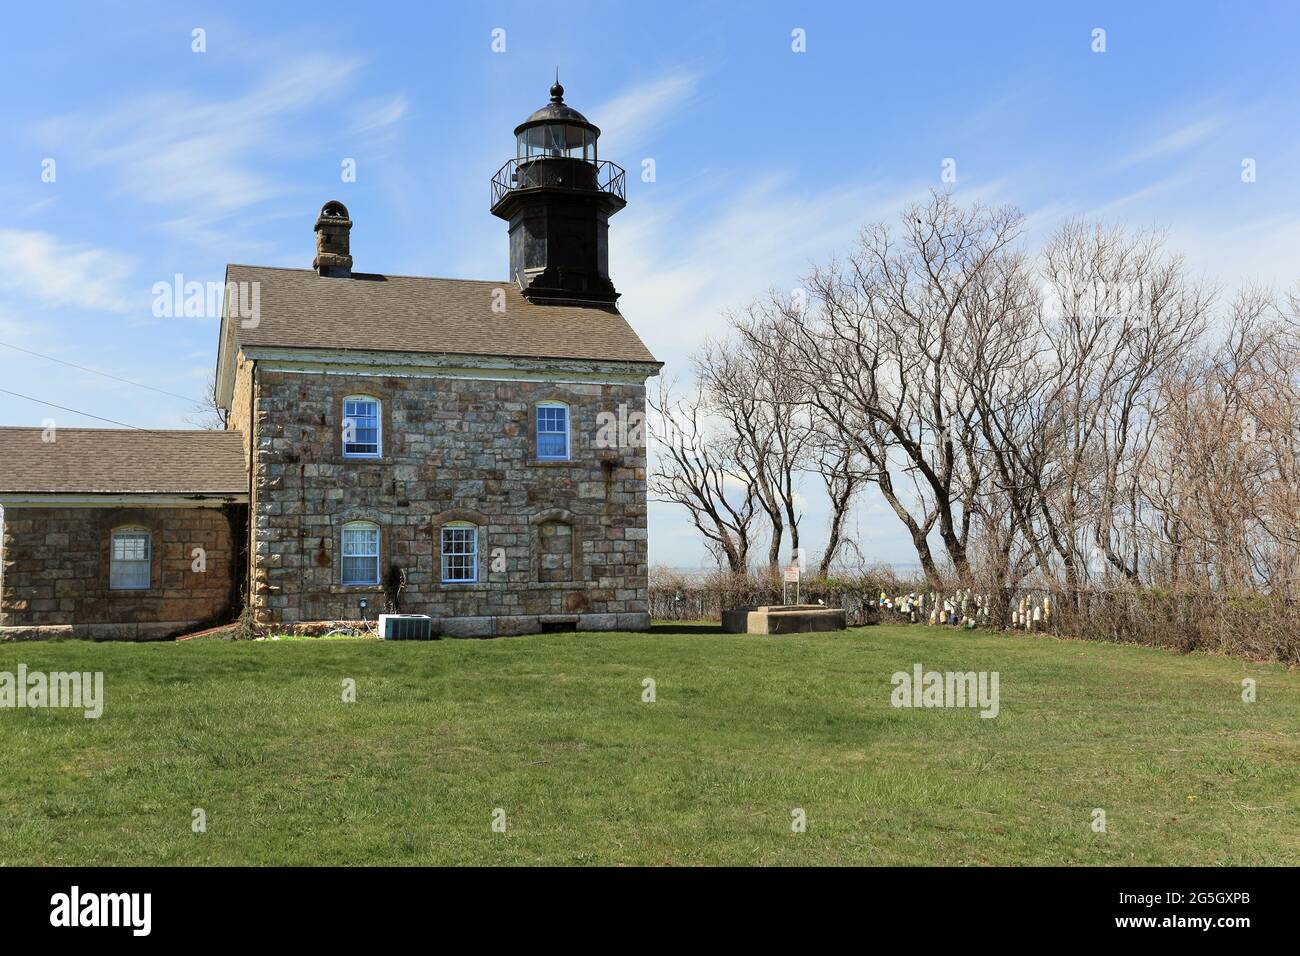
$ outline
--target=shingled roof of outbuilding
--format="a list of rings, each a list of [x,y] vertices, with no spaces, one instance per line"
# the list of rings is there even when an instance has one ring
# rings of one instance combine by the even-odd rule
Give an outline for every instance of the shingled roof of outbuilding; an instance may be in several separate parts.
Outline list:
[[[0,427],[0,494],[128,494],[219,495],[248,493],[243,437],[238,431],[106,429],[58,428],[51,437],[41,428]]]
[[[256,325],[229,318],[235,346],[388,351],[538,359],[570,359],[622,363],[659,364],[615,306],[537,304],[527,299],[514,283],[353,273],[350,278],[321,277],[312,270],[263,267],[233,264],[227,267],[227,283],[257,283],[259,315]]]

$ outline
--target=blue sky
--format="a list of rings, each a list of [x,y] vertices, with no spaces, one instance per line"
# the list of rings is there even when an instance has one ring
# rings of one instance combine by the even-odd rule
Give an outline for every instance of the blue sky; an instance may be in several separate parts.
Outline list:
[[[331,197],[350,206],[357,270],[480,278],[505,277],[506,227],[487,213],[490,176],[513,152],[512,127],[543,102],[557,64],[570,102],[603,128],[602,155],[629,168],[629,207],[611,222],[611,271],[630,321],[679,382],[690,350],[722,327],[722,315],[772,287],[793,288],[809,265],[847,247],[864,222],[886,218],[939,182],[943,159],[956,159],[958,198],[1019,205],[1029,216],[1030,243],[1067,216],[1086,214],[1135,227],[1162,226],[1193,268],[1229,288],[1250,280],[1290,288],[1300,272],[1300,138],[1295,120],[1300,64],[1294,56],[1300,13],[1292,4],[1084,3],[970,5],[864,3],[318,3],[49,3],[12,6],[0,44],[0,256],[0,341],[197,398],[215,360],[216,318],[154,318],[152,285],[173,278],[220,282],[227,261],[309,267],[316,210]],[[192,412],[183,401],[0,347],[0,387],[137,426],[180,427]],[[906,562],[914,558],[893,517],[869,494],[853,525],[869,559]],[[700,564],[704,552],[680,514],[651,507],[651,561],[678,566]],[[95,423],[0,393],[0,425]],[[826,521],[810,482],[805,539],[814,551]],[[1241,162],[1254,159],[1258,181],[1242,183]],[[356,160],[356,182],[341,182],[341,162]],[[647,157],[655,161],[654,183],[635,176]],[[806,53],[791,51],[794,29],[806,31]],[[192,52],[193,29],[205,30],[206,53]],[[1093,29],[1105,29],[1106,52],[1092,52]],[[505,52],[491,50],[495,28],[505,30]]]

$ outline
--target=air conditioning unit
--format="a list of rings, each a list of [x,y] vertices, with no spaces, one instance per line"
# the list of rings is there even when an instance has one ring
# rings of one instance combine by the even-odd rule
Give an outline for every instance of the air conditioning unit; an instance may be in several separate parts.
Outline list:
[[[400,614],[380,614],[378,620],[379,637],[385,640],[433,640],[432,618],[426,615]]]

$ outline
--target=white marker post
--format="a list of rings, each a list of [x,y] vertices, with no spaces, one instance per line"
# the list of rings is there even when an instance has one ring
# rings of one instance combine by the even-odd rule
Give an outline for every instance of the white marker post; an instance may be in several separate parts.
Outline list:
[[[783,568],[783,604],[788,605],[788,584],[793,581],[796,585],[796,604],[799,604],[800,592],[800,567],[798,563],[795,563]]]

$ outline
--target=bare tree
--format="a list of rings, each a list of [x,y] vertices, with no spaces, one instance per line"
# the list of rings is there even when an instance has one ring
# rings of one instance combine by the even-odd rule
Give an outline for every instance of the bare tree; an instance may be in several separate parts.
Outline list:
[[[927,578],[937,586],[942,577],[928,540],[935,529],[959,578],[969,579],[967,545],[981,473],[977,413],[968,383],[953,371],[973,296],[1019,235],[1022,219],[1013,208],[960,207],[947,195],[933,192],[928,201],[907,208],[897,234],[883,223],[868,227],[847,259],[816,270],[807,280],[816,308],[799,322],[794,337],[803,381],[812,402],[829,421],[838,421],[842,436],[864,457],[882,494],[908,530]]]
[[[1027,287],[1022,277],[1014,280],[1016,295],[1005,294],[974,311],[961,363],[978,407],[984,455],[992,467],[992,487],[1005,498],[1021,536],[1045,575],[1059,570],[1067,590],[1076,595],[1093,574],[1111,572],[1136,583],[1143,559],[1140,542],[1148,508],[1141,475],[1159,428],[1161,370],[1177,364],[1191,351],[1203,330],[1211,297],[1184,277],[1181,260],[1164,252],[1162,236],[1150,233],[1134,235],[1075,220],[1058,230],[1042,255],[1042,288]]]
[[[1157,521],[1149,545],[1151,562],[1170,584],[1236,592],[1260,589],[1294,595],[1300,567],[1300,495],[1296,480],[1300,451],[1300,342],[1292,319],[1267,290],[1247,289],[1238,294],[1232,305],[1228,329],[1220,342],[1162,373],[1162,412],[1160,434],[1143,474]]]
[[[740,333],[725,340],[706,343],[694,359],[695,377],[707,399],[709,411],[722,423],[730,461],[737,472],[756,493],[756,500],[769,522],[768,564],[776,569],[787,531],[794,554],[799,552],[801,515],[797,494],[798,476],[807,463],[811,435],[807,404],[799,379],[790,375],[787,340],[777,332],[783,311],[763,303],[751,306],[744,315],[731,317],[731,327]]]
[[[673,400],[668,387],[661,382],[657,399],[646,399],[652,413],[650,430],[655,449],[648,489],[660,500],[684,506],[712,552],[735,574],[747,571],[757,512],[757,490],[752,483],[737,479],[729,467],[730,461],[724,446],[710,427],[704,401],[698,390],[685,400]]]
[[[824,579],[829,576],[832,566],[845,550],[857,544],[845,538],[845,524],[851,508],[863,487],[870,483],[872,477],[855,443],[846,441],[837,429],[827,428],[823,422],[814,441],[815,456],[810,467],[820,478],[830,506],[830,513],[827,542],[819,561],[818,576]]]
[[[737,568],[751,543],[756,514],[772,527],[768,561],[776,564],[785,534],[799,547],[798,475],[817,474],[831,506],[829,538],[819,569],[824,576],[846,547],[845,520],[855,496],[872,484],[906,528],[930,587],[945,587],[947,563],[960,580],[1005,595],[1028,580],[1061,585],[1082,608],[1087,595],[1106,582],[1293,595],[1300,579],[1300,290],[1282,300],[1267,290],[1245,289],[1230,304],[1224,334],[1209,343],[1217,293],[1190,278],[1159,232],[1130,232],[1079,219],[1064,223],[1037,255],[1016,248],[1022,220],[1016,210],[958,206],[950,197],[936,193],[905,211],[900,229],[871,225],[850,252],[808,276],[809,302],[771,293],[731,322],[733,337],[701,350],[695,368],[701,395],[673,413],[686,427],[658,478],[668,498],[687,504],[708,541]]]
[[[215,369],[207,383],[203,397],[200,401],[196,402],[193,414],[183,418],[188,423],[205,430],[223,430],[228,427],[229,417],[229,411],[221,406],[217,398],[217,382]]]

